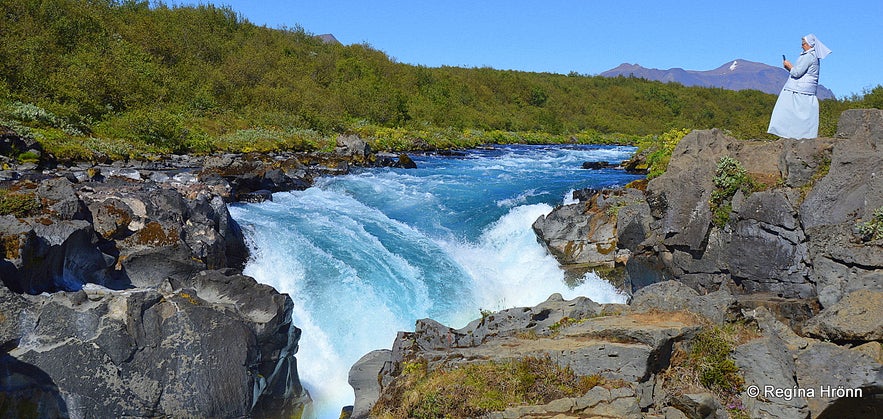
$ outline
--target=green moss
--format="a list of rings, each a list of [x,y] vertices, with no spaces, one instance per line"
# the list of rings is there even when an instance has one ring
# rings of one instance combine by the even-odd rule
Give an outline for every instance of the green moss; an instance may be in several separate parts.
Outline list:
[[[36,153],[28,151],[23,153],[18,156],[18,160],[25,163],[38,163],[40,158],[40,156]]]
[[[42,207],[34,194],[26,192],[13,192],[6,189],[0,189],[0,215],[13,215],[19,218],[22,218],[38,214]]]

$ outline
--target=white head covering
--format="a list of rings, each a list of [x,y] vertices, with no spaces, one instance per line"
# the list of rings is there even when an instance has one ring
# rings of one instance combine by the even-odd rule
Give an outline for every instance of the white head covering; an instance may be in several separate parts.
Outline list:
[[[814,34],[807,34],[804,38],[808,45],[814,48],[817,58],[823,59],[832,52],[829,48],[824,45]]]

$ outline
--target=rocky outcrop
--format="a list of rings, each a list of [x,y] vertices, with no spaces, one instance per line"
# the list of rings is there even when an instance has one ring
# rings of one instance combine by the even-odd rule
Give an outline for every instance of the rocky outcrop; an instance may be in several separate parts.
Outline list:
[[[600,191],[575,204],[561,206],[532,225],[540,240],[563,265],[625,266],[633,295],[629,305],[599,305],[583,298],[565,302],[557,295],[536,307],[516,308],[487,314],[461,329],[451,329],[430,319],[418,320],[414,332],[400,332],[390,351],[374,351],[354,365],[349,378],[357,392],[353,417],[368,417],[376,400],[382,408],[426,379],[469,365],[548,357],[581,377],[595,377],[599,384],[581,395],[486,411],[485,418],[614,417],[693,418],[720,417],[795,418],[870,417],[883,409],[883,327],[880,323],[883,248],[879,240],[860,236],[858,227],[883,206],[883,179],[878,172],[883,153],[883,110],[851,110],[841,116],[837,137],[807,140],[739,141],[718,130],[696,131],[683,138],[674,151],[667,172],[649,182],[645,190]],[[757,187],[737,190],[717,212],[708,204],[716,194],[715,174],[723,158],[737,160]]]
[[[634,240],[632,236],[644,233],[644,227],[641,220],[632,215],[641,212],[640,205],[647,207],[643,195],[640,191],[632,189],[615,190],[606,190],[595,194],[585,201],[560,207],[535,221],[532,227],[548,250],[563,264],[568,265],[603,266],[612,267],[627,260],[627,247],[619,246],[617,233],[620,229],[624,233],[622,239],[627,242]],[[618,214],[622,214],[623,226],[618,226]]]
[[[369,353],[351,368],[350,379],[357,395],[352,417],[370,417],[373,404],[382,398],[397,397],[415,381],[409,366],[424,364],[428,372],[449,371],[467,365],[546,356],[580,376],[597,376],[600,383],[581,395],[487,412],[485,418],[617,417],[640,418],[684,417],[695,418],[739,416],[756,418],[861,417],[880,407],[883,393],[883,364],[863,350],[853,349],[798,335],[763,308],[746,308],[725,290],[700,298],[693,289],[673,280],[642,288],[629,305],[600,305],[582,297],[567,302],[557,295],[535,307],[515,308],[487,314],[461,329],[451,329],[429,319],[419,320],[413,333],[400,332],[391,349]],[[734,394],[699,385],[689,371],[710,367],[711,360],[690,355],[716,345],[729,345],[727,357],[738,372]],[[708,340],[708,331],[735,330],[732,340]],[[853,392],[848,395],[836,393],[838,385]]]
[[[303,407],[303,390],[297,381],[294,357],[299,331],[290,324],[291,300],[268,286],[256,284],[253,279],[223,271],[203,271],[185,285],[168,282],[158,288],[138,288],[116,292],[90,285],[76,292],[62,292],[33,296],[13,294],[4,288],[4,316],[14,305],[20,319],[18,330],[3,337],[8,353],[3,359],[6,368],[25,365],[42,372],[33,383],[16,386],[16,400],[6,402],[21,408],[30,403],[50,384],[56,389],[58,408],[67,417],[152,417],[171,414],[185,416],[231,417],[273,415],[285,410],[295,411]]]
[[[803,332],[810,336],[837,342],[874,341],[883,341],[883,317],[878,315],[883,312],[883,290],[870,290],[864,289],[850,293],[838,302],[827,308],[811,319],[803,327]]]
[[[249,254],[241,230],[228,212],[225,201],[235,189],[222,177],[206,177],[204,183],[194,171],[171,172],[109,166],[25,172],[7,176],[5,198],[26,203],[21,211],[0,217],[0,243],[5,258],[0,265],[0,401],[4,417],[271,417],[299,415],[310,400],[298,379],[295,355],[301,331],[291,323],[292,300],[288,297],[239,273]]]
[[[872,219],[873,212],[883,206],[883,179],[879,172],[880,163],[883,158],[883,110],[853,110],[844,112],[838,124],[837,140],[830,156],[830,169],[827,175],[821,178],[807,195],[800,208],[801,222],[810,240],[809,252],[814,265],[812,278],[817,285],[818,296],[823,306],[831,305],[847,293],[860,289],[883,289],[883,245],[870,246],[855,239],[854,228],[858,221]]]
[[[135,182],[112,177],[103,182],[74,183],[64,177],[55,177],[40,182],[18,181],[8,186],[21,194],[42,203],[41,214],[20,219],[10,215],[0,217],[0,233],[6,255],[0,274],[3,283],[13,291],[34,294],[46,292],[79,290],[85,283],[92,283],[115,289],[138,287],[154,287],[167,278],[185,279],[202,270],[229,267],[242,268],[248,255],[241,231],[230,216],[222,199],[205,190],[196,193],[188,200],[176,187],[149,182]]]
[[[638,191],[618,192],[629,200],[615,205],[619,211],[612,211],[606,201],[611,192],[601,193],[587,202],[559,207],[533,225],[540,239],[563,264],[624,262],[632,290],[667,279],[676,279],[705,294],[729,285],[734,292],[792,299],[817,299],[823,308],[832,305],[849,292],[861,289],[880,289],[883,272],[883,247],[860,239],[855,226],[872,218],[874,211],[883,206],[883,180],[876,171],[883,156],[883,110],[849,110],[841,116],[837,138],[802,140],[781,139],[773,142],[739,141],[718,130],[694,131],[683,138],[673,152],[667,171],[649,182],[644,195]],[[739,161],[760,190],[750,193],[737,191],[721,214],[713,214],[710,204],[718,162],[725,157]],[[594,254],[580,260],[584,249],[608,249],[613,242],[618,249],[607,252],[618,257],[598,258]]]
[[[421,360],[426,362],[430,370],[450,368],[472,363],[481,363],[529,357],[552,357],[557,363],[585,376],[596,375],[620,382],[645,382],[666,366],[674,343],[695,333],[700,323],[696,315],[685,312],[674,312],[667,316],[633,310],[621,305],[599,305],[584,297],[568,301],[556,294],[536,307],[515,308],[487,315],[460,329],[451,329],[429,319],[419,320],[413,333],[400,332],[390,352],[373,352],[354,365],[350,374],[350,383],[358,383],[353,417],[367,417],[379,391],[380,396],[402,374],[405,363]],[[610,412],[639,412],[634,388],[605,389],[599,388],[583,397],[558,401],[547,409],[562,412],[600,412],[607,408]],[[503,412],[494,417],[525,417],[520,415],[538,413],[548,408],[535,406]]]

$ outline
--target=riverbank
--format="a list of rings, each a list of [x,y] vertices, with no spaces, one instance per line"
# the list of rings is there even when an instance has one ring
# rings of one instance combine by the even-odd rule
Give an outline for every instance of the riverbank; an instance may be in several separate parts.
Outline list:
[[[174,156],[163,161],[94,163],[40,167],[36,163],[10,164],[1,172],[0,235],[4,259],[0,268],[0,299],[2,358],[0,362],[0,404],[15,417],[98,417],[184,415],[219,417],[301,415],[310,398],[298,379],[296,357],[301,330],[291,322],[292,299],[240,273],[249,256],[243,233],[228,211],[228,202],[269,200],[272,192],[307,188],[316,176],[344,173],[354,164],[400,164],[404,158],[374,156],[358,139],[342,138],[333,154],[228,155],[204,157]],[[0,139],[5,150],[27,147],[27,140],[6,129]]]

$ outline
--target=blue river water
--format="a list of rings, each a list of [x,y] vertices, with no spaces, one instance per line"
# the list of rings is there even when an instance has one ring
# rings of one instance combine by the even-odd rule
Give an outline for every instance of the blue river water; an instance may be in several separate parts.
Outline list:
[[[627,297],[590,272],[577,284],[568,285],[556,260],[539,243],[530,225],[539,217],[550,212],[554,206],[570,201],[573,189],[621,186],[639,177],[616,169],[582,170],[583,161],[622,162],[634,152],[634,147],[569,145],[553,146],[516,145],[469,151],[463,156],[413,156],[418,169],[364,168],[348,175],[320,178],[308,190],[273,194],[273,202],[231,205],[230,212],[243,227],[253,254],[244,273],[291,296],[294,302],[293,323],[303,330],[297,357],[300,376],[315,402],[310,417],[338,418],[342,406],[353,404],[353,392],[346,379],[350,366],[369,351],[391,347],[397,331],[413,331],[415,320],[428,317],[458,329],[479,316],[481,311],[536,305],[557,292],[568,298],[585,295],[599,302],[622,302]]]

